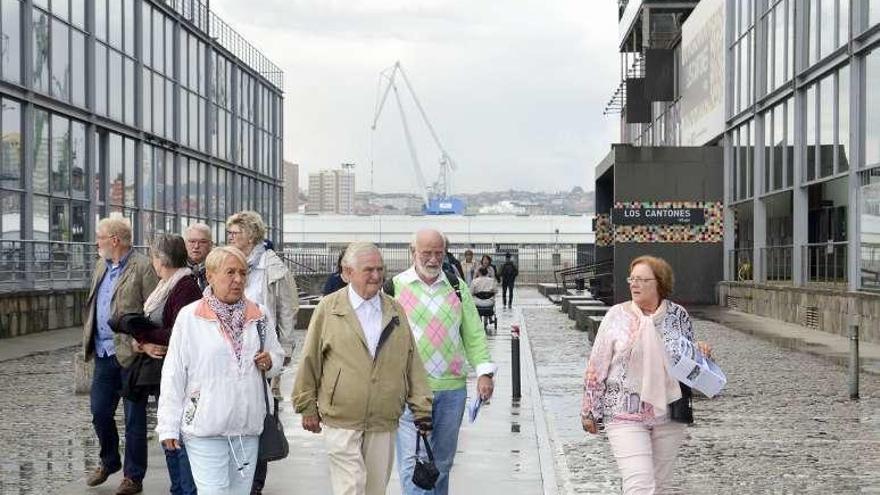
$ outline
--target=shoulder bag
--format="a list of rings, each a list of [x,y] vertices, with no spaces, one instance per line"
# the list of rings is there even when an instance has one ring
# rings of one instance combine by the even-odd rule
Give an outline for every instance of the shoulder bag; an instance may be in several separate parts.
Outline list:
[[[266,413],[262,432],[259,438],[259,445],[258,460],[270,462],[283,459],[287,457],[289,453],[289,444],[284,432],[278,413],[279,408],[278,401],[273,398],[274,406],[274,414],[270,413],[268,390],[265,372],[261,371],[261,379],[264,391],[264,396],[266,408]],[[259,351],[263,351],[265,335],[265,320],[260,320],[257,325],[260,341]]]

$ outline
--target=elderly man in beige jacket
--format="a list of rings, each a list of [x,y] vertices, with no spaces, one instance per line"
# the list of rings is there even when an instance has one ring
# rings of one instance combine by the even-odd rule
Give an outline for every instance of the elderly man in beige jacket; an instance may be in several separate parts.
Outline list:
[[[357,242],[348,247],[343,258],[343,275],[350,285],[322,299],[311,320],[295,382],[293,400],[297,412],[302,414],[303,428],[314,433],[324,432],[329,458],[332,488],[335,495],[384,495],[393,464],[395,434],[404,405],[408,405],[418,420],[419,428],[430,430],[431,396],[424,369],[403,309],[394,299],[380,292],[384,277],[384,265],[377,247],[373,244]]]

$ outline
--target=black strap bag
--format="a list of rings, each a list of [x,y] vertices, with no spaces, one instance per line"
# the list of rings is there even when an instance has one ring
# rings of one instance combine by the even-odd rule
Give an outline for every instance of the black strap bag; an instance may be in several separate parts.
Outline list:
[[[269,398],[268,393],[267,380],[265,376],[265,372],[261,371],[261,375],[264,392],[264,396],[266,408],[266,413],[262,432],[259,439],[259,445],[258,460],[270,462],[283,459],[287,457],[289,453],[289,444],[284,432],[283,427],[278,415],[278,401],[273,398],[274,406],[274,414],[270,414]],[[257,324],[260,340],[260,352],[263,351],[265,335],[265,323],[263,319]]]
[[[418,487],[425,490],[432,490],[435,486],[440,474],[434,462],[434,458],[433,453],[428,441],[426,433],[418,431],[416,443],[416,459],[413,473],[412,482]],[[421,442],[424,442],[426,453],[427,451],[428,461],[423,461],[419,455]]]

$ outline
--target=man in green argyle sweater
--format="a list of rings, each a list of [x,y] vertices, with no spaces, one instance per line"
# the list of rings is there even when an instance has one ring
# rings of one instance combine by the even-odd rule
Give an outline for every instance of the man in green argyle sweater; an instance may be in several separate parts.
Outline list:
[[[413,266],[393,279],[394,295],[405,311],[421,358],[425,366],[429,384],[433,392],[432,431],[429,438],[440,475],[434,490],[426,491],[411,483],[415,461],[416,429],[411,411],[407,410],[400,419],[396,447],[399,473],[403,494],[408,495],[447,495],[449,487],[449,476],[457,446],[458,436],[467,398],[466,385],[469,364],[478,374],[477,392],[485,401],[492,397],[494,386],[493,377],[497,367],[491,362],[484,328],[465,281],[457,281],[462,289],[457,291],[442,269],[446,248],[444,235],[439,231],[427,229],[416,232],[411,247]]]

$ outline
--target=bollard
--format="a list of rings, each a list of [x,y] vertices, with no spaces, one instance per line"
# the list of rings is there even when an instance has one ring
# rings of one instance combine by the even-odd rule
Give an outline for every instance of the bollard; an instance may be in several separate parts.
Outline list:
[[[849,372],[849,393],[850,399],[855,400],[859,399],[859,326],[855,324],[850,324],[849,327],[850,353]]]
[[[512,325],[511,332],[511,365],[512,369],[511,373],[512,379],[512,395],[513,399],[520,399],[521,397],[520,359],[520,325]]]

